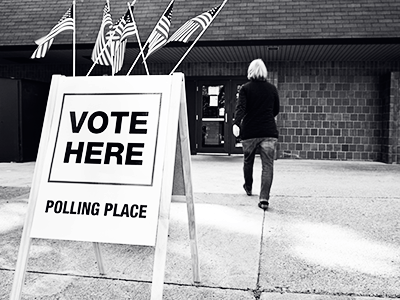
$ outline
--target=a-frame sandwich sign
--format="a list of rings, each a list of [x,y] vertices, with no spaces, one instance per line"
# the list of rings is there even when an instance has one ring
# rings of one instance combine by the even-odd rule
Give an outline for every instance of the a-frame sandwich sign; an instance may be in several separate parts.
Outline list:
[[[113,243],[154,246],[155,250],[151,299],[162,299],[171,199],[184,198],[187,203],[193,274],[195,283],[200,281],[192,182],[184,76],[181,72],[172,75],[148,76],[77,77],[53,76],[29,200],[28,210],[23,230],[11,298],[20,300],[32,238],[60,239],[93,242],[100,273],[104,273],[99,243]]]

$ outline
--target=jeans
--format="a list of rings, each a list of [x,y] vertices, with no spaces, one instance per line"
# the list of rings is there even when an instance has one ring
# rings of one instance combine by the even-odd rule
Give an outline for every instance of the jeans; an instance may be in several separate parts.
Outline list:
[[[270,196],[270,191],[273,179],[273,166],[274,162],[276,138],[254,138],[250,139],[242,140],[243,151],[244,155],[244,161],[243,170],[246,188],[251,191],[253,182],[253,168],[255,156],[257,148],[260,148],[260,153],[262,164],[261,189],[259,198],[262,200],[269,200]]]

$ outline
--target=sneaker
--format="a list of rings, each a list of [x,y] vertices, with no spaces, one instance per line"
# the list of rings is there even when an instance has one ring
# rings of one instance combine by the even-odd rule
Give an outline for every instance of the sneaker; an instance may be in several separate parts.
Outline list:
[[[243,187],[246,192],[247,195],[249,196],[253,195],[252,194],[251,190],[248,189],[244,183]]]
[[[264,199],[260,199],[259,203],[258,204],[259,208],[264,209],[262,210],[267,210],[269,206],[269,204],[268,200]]]

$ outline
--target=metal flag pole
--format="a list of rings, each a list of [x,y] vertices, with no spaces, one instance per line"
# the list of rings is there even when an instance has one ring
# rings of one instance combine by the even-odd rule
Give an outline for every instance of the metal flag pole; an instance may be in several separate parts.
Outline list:
[[[77,1],[73,0],[73,17],[74,21],[73,34],[73,77],[75,77],[76,69],[76,2]]]
[[[159,23],[161,19],[165,14],[170,7],[171,5],[175,0],[171,0],[169,4],[164,11],[161,16],[159,20],[156,24],[151,33],[149,36],[150,37],[152,36],[155,31],[157,26]],[[131,67],[127,73],[126,76],[130,75],[131,72],[135,66],[140,57],[141,53],[139,53],[136,58]],[[148,38],[145,44],[144,44],[143,48],[144,50],[149,43],[149,39]],[[147,59],[147,57],[144,58]]]
[[[210,23],[206,26],[198,36],[179,61],[170,73],[169,75],[172,75],[175,70],[177,69],[180,64],[188,54],[195,44],[200,38],[208,28],[217,16],[224,6],[226,4],[227,0],[224,0],[220,7],[213,17],[213,18]]]
[[[86,76],[90,76],[89,75],[99,60],[102,55],[105,51],[108,46],[112,40],[110,38],[107,43],[105,45],[100,53],[96,58],[95,62],[92,65],[92,66],[88,72]]]
[[[112,37],[114,33],[111,29],[110,31],[111,31],[110,37],[105,45],[102,49],[100,53],[96,58],[96,59],[92,65],[92,66],[88,72],[86,76],[90,76],[89,75],[99,60],[100,58],[103,54],[109,45],[112,41]],[[112,65],[112,60],[114,59],[111,59],[111,67]],[[112,27],[111,25],[110,27]]]
[[[136,29],[135,31],[136,35],[140,50],[144,63],[147,76],[148,74],[149,76],[149,72],[147,64],[145,59],[143,50],[140,39],[137,25],[135,20],[131,9],[131,5],[129,5],[129,1],[127,4],[129,9],[132,20],[134,22]],[[134,0],[132,3],[133,6],[137,0]]]
[[[113,39],[115,31],[113,26],[111,24],[110,27],[109,26],[111,32],[108,40],[107,43],[108,45],[110,42],[110,49],[111,61],[110,59],[111,67],[111,75],[114,76],[114,62],[115,48],[114,50],[115,43],[113,43]],[[105,50],[104,47],[103,50]],[[111,11],[111,8],[110,9]]]
[[[107,43],[110,43],[110,47],[111,63],[111,76],[114,76],[114,63],[116,42],[113,41],[115,31],[113,28],[112,31],[110,35],[109,40]]]
[[[129,76],[134,67],[139,59],[141,55],[141,53],[139,53],[136,58],[131,67],[127,73],[126,76]],[[146,47],[148,43],[146,42],[143,48],[145,48]]]

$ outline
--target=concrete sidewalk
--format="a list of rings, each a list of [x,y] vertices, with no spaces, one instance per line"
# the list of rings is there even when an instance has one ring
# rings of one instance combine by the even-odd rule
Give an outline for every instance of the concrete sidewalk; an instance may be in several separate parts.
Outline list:
[[[182,203],[172,203],[164,289],[164,299],[193,299],[332,300],[367,300],[400,297],[400,166],[371,162],[354,162],[291,160],[277,160],[269,211],[264,213],[257,205],[260,182],[260,161],[257,157],[255,168],[254,196],[247,197],[242,188],[242,156],[230,156],[192,155],[192,168],[201,273],[201,283],[193,285],[192,278],[186,206]],[[102,244],[101,248],[107,275],[99,276],[92,243],[49,240],[32,240],[27,273],[22,299],[150,299],[154,248],[126,245]],[[0,163],[0,299],[9,299],[33,171],[34,163]]]

